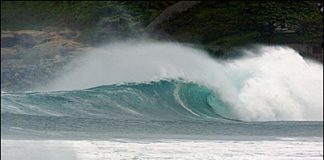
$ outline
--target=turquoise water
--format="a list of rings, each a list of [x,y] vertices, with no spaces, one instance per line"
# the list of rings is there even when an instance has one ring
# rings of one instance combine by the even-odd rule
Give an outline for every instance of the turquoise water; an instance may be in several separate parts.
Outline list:
[[[113,45],[100,48],[92,54],[87,54],[67,67],[59,76],[44,86],[39,86],[28,92],[1,92],[1,147],[1,159],[16,160],[24,159],[31,160],[55,159],[72,160],[143,159],[266,159],[291,159],[295,160],[314,159],[323,159],[323,65],[304,59],[296,52],[286,47],[261,47],[255,54],[248,51],[245,57],[226,61],[219,61],[208,56],[202,51],[170,43],[127,44]]]
[[[247,122],[239,120],[232,112],[232,108],[217,95],[217,92],[212,91],[205,87],[194,83],[182,81],[170,81],[162,80],[162,81],[146,83],[130,83],[126,84],[101,86],[89,89],[68,91],[36,92],[1,93],[1,137],[7,139],[37,139],[41,138],[48,139],[89,139],[130,138],[171,138],[224,139],[270,139],[284,137],[323,137],[323,121],[281,121]]]

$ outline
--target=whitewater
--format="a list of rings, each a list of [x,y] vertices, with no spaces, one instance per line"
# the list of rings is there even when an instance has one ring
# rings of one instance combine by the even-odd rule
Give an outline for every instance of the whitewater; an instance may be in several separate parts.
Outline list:
[[[297,52],[287,47],[274,46],[260,47],[254,50],[242,50],[245,57],[236,60],[228,61],[222,61],[212,58],[202,51],[174,43],[130,43],[119,43],[98,49],[98,50],[81,58],[69,71],[64,71],[62,76],[51,84],[47,90],[77,90],[105,85],[109,85],[132,82],[137,83],[148,83],[153,81],[168,80],[182,80],[199,84],[205,86],[216,93],[221,101],[225,103],[233,112],[233,118],[250,121],[287,120],[321,120],[323,116],[323,65],[305,61]]]
[[[226,59],[213,58],[206,52],[186,44],[151,41],[126,41],[99,47],[82,55],[63,68],[59,76],[46,84],[37,86],[34,90],[26,92],[1,92],[1,159],[132,159],[323,159],[323,65],[315,61],[303,58],[297,51],[285,46],[268,46],[260,45],[236,50],[238,56]]]

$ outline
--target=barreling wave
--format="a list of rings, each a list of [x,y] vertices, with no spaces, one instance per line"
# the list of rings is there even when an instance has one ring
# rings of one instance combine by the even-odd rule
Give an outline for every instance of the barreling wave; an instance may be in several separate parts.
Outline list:
[[[80,118],[96,118],[119,119],[153,119],[157,120],[184,119],[219,119],[223,117],[232,118],[230,112],[230,108],[215,95],[212,91],[205,87],[194,83],[178,81],[161,81],[155,82],[138,84],[134,83],[133,84],[115,85],[101,86],[83,90],[65,91],[43,92],[19,93],[18,94],[6,93],[2,94],[1,101],[2,105],[1,114],[9,113],[26,115],[49,116],[64,116]]]
[[[240,50],[245,55],[239,59],[229,60],[217,60],[210,57],[203,51],[172,43],[126,43],[122,44],[115,44],[100,48],[92,53],[87,54],[67,68],[74,69],[62,71],[62,76],[55,80],[47,86],[41,88],[42,92],[11,94],[13,93],[1,93],[1,113],[61,116],[91,117],[117,119],[217,119],[230,119],[248,121],[281,121],[308,120],[323,121],[323,65],[315,62],[303,59],[297,52],[287,47],[273,46],[263,46],[253,50]]]

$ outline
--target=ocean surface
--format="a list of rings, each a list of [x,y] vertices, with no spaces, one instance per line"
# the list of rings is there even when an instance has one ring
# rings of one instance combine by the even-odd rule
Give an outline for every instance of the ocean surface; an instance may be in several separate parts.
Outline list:
[[[217,61],[193,48],[170,44],[153,43],[144,45],[110,46],[80,60],[82,67],[76,63],[71,65],[80,67],[71,71],[65,71],[62,77],[55,80],[47,86],[42,86],[33,91],[1,92],[1,160],[43,160],[97,160],[120,159],[277,159],[287,160],[323,159],[323,65],[304,59],[296,52],[287,47],[264,47],[256,52],[263,53],[229,61]],[[172,59],[167,55],[161,56],[161,50],[174,55]],[[131,60],[133,56],[142,58]]]

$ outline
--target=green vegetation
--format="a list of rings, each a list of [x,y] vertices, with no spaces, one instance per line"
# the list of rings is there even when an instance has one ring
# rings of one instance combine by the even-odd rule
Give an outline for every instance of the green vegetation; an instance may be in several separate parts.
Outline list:
[[[164,1],[160,2],[142,1],[11,1],[1,1],[1,30],[16,30],[27,29],[40,30],[48,26],[53,26],[59,28],[67,27],[73,29],[79,30],[82,32],[80,40],[95,44],[112,39],[118,39],[142,32],[144,27],[149,23],[167,7],[177,2],[178,1]]]
[[[11,29],[31,28],[40,27],[48,25],[53,25],[74,27],[81,30],[90,27],[103,17],[110,16],[115,16],[126,13],[131,15],[138,23],[147,24],[168,6],[177,2],[175,1],[161,2],[139,1],[68,1],[1,1],[1,30]]]
[[[318,10],[316,1],[275,1],[259,2],[221,1],[219,2],[202,2],[185,12],[175,15],[165,22],[159,27],[161,32],[170,35],[180,41],[185,42],[200,44],[204,46],[215,54],[219,54],[233,46],[238,46],[256,42],[265,43],[280,43],[297,42],[301,43],[310,42],[321,42],[323,35],[323,17]],[[96,44],[104,41],[124,38],[130,35],[141,35],[145,27],[157,17],[163,10],[178,1],[66,1],[36,1],[32,2],[24,1],[13,1],[13,2],[1,1],[1,30],[35,29],[39,30],[47,26],[66,27],[79,30],[82,32],[80,39],[89,43]],[[279,28],[283,29],[287,29],[292,33],[277,33]]]
[[[163,31],[183,41],[194,43],[199,43],[205,46],[208,50],[220,55],[230,47],[244,45],[257,42],[262,43],[280,44],[285,43],[306,43],[310,42],[321,43],[323,35],[323,17],[317,7],[317,3],[312,1],[287,1],[247,2],[232,1],[228,2],[204,2],[195,6],[189,11],[178,14],[166,23],[161,26]]]

